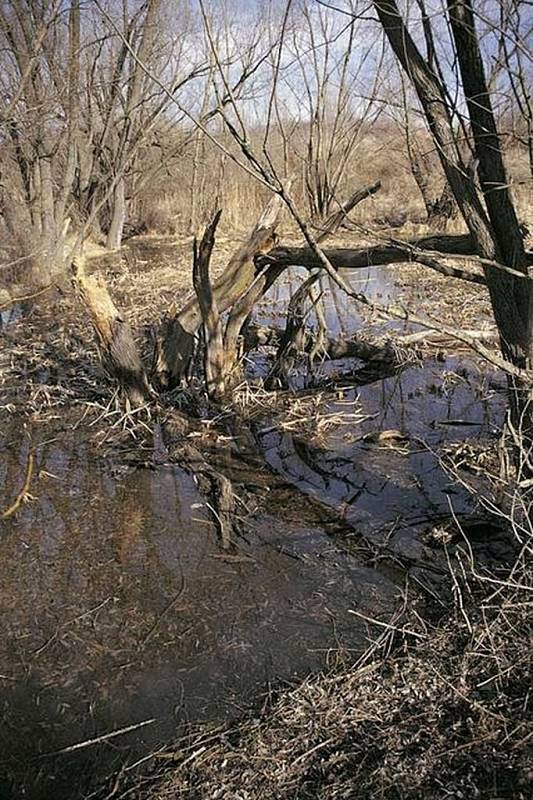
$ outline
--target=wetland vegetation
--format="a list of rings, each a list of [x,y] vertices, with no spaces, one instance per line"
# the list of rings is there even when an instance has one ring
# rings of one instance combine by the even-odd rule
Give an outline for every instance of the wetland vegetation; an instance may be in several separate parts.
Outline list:
[[[533,778],[531,739],[531,425],[531,239],[533,175],[528,4],[513,0],[425,2],[271,2],[267,6],[197,2],[8,0],[0,10],[2,121],[0,131],[0,613],[0,796],[36,800],[332,798],[528,798]]]

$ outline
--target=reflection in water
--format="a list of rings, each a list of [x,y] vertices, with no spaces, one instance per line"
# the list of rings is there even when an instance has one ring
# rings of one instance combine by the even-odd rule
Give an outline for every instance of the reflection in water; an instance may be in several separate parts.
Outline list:
[[[116,481],[91,457],[89,448],[59,429],[39,442],[37,428],[32,431],[36,462],[31,501],[3,525],[0,609],[4,632],[0,643],[1,769],[18,778],[10,796],[19,797],[23,780],[30,798],[73,797],[71,781],[74,769],[80,796],[93,780],[123,760],[129,746],[131,758],[140,757],[173,738],[184,719],[223,718],[236,714],[269,681],[290,679],[323,666],[329,648],[361,648],[365,635],[346,611],[358,603],[375,613],[391,610],[397,588],[377,572],[360,566],[354,558],[336,550],[323,530],[276,519],[275,514],[259,518],[234,555],[221,552],[203,502],[190,477],[176,467],[133,472]],[[1,507],[5,508],[19,489],[29,444],[7,429],[0,464],[2,483]],[[151,719],[155,722],[102,746],[53,757],[46,754],[116,729]],[[2,797],[10,797],[7,782]]]
[[[361,362],[351,359],[314,365],[311,374],[304,365],[290,375],[291,386],[297,391],[316,384],[316,379],[331,378],[334,385],[343,387],[341,404],[333,399],[325,406],[325,411],[343,413],[343,403],[358,398],[368,419],[353,430],[331,433],[318,448],[289,433],[268,428],[265,435],[259,434],[260,443],[270,466],[305,492],[339,508],[358,533],[378,542],[385,541],[409,557],[422,559],[429,554],[415,534],[417,528],[442,516],[449,517],[451,502],[456,513],[469,513],[472,509],[472,498],[458,486],[452,486],[431,451],[448,442],[492,435],[500,428],[505,408],[505,388],[498,373],[480,373],[478,367],[466,358],[449,357],[443,362],[428,362],[421,367],[413,367],[381,380],[367,376],[366,370],[358,371]],[[370,320],[359,313],[357,304],[333,286],[330,277],[319,279],[329,335],[350,336],[362,328],[371,333],[412,331],[417,327],[396,321]],[[354,288],[385,305],[394,300],[398,292],[394,268],[383,267],[344,272]],[[305,270],[293,268],[272,288],[266,308],[261,315],[262,324],[282,325],[281,314],[296,287],[308,274]],[[369,432],[389,431],[398,430],[409,441],[401,448],[373,446],[363,435]],[[416,307],[422,289],[415,285],[402,287],[408,305]],[[266,375],[267,368],[262,361],[257,366],[257,374]]]
[[[325,275],[319,279],[317,286],[322,300],[328,333],[332,336],[353,334],[364,326],[366,331],[374,329],[382,333],[385,328],[397,329],[404,326],[404,322],[376,320],[375,324],[369,323],[367,312],[365,317],[361,312],[361,306],[340,291],[329,276]],[[366,294],[369,298],[385,305],[391,302],[397,293],[394,274],[390,267],[375,267],[343,272],[343,276],[356,291]],[[302,268],[292,267],[273,285],[266,297],[260,315],[261,324],[281,325],[288,301],[295,290],[309,275],[308,271]],[[308,319],[311,324],[317,320],[313,312]]]
[[[448,442],[493,434],[501,423],[504,411],[504,396],[486,385],[485,379],[470,365],[471,373],[462,365],[460,375],[457,360],[449,359],[446,363],[408,369],[397,375],[365,386],[344,390],[343,400],[359,399],[368,418],[354,430],[343,429],[330,435],[317,448],[285,432],[269,430],[260,440],[268,461],[275,470],[305,491],[341,508],[345,517],[357,532],[381,541],[394,524],[395,535],[387,540],[393,546],[396,539],[401,545],[402,554],[423,558],[425,549],[413,534],[417,526],[450,514],[450,500],[456,513],[467,513],[472,510],[472,499],[459,486],[451,484],[431,451]],[[396,430],[405,436],[405,442],[399,447],[373,444],[365,433]],[[343,405],[333,399],[327,406],[328,411],[342,411]]]

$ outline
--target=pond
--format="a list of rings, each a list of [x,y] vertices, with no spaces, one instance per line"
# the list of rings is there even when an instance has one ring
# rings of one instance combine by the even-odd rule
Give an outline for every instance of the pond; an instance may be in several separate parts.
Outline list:
[[[327,395],[326,409],[341,416],[357,402],[364,413],[361,422],[329,430],[319,444],[261,420],[254,431],[271,471],[286,480],[289,489],[283,502],[275,492],[271,504],[248,519],[235,551],[221,550],[206,502],[191,476],[172,463],[149,469],[123,470],[99,457],[75,414],[22,429],[18,421],[2,422],[0,460],[0,509],[8,509],[23,484],[31,451],[34,457],[30,501],[0,523],[2,552],[0,670],[0,796],[38,800],[84,797],[117,768],[131,768],[174,738],[187,722],[230,721],[255,704],[266,690],[347,658],[355,660],[367,645],[369,633],[364,621],[350,611],[386,618],[393,613],[403,589],[401,571],[369,564],[355,545],[361,536],[410,558],[422,570],[430,565],[430,553],[416,533],[451,513],[470,514],[473,501],[444,474],[432,449],[452,440],[491,435],[501,422],[505,402],[499,376],[479,372],[469,360],[450,358],[444,362],[430,362],[369,383],[353,380],[353,363],[336,364],[343,374],[342,388]],[[354,330],[362,321],[348,313],[335,293],[328,289],[327,314],[332,330]],[[391,276],[380,270],[378,280],[369,287],[377,295],[393,294]],[[396,448],[367,434],[395,430],[403,437]],[[276,289],[262,318],[274,317],[285,290]],[[369,280],[358,271],[353,281]]]

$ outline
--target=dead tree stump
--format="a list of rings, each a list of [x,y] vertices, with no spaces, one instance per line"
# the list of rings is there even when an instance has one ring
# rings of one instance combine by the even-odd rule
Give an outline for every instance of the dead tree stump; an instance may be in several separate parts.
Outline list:
[[[102,363],[111,376],[117,380],[127,399],[134,406],[142,405],[150,395],[150,389],[143,364],[129,324],[121,315],[112,300],[106,287],[101,278],[86,273],[84,257],[76,257],[72,264],[72,274],[73,284],[77,293],[90,315],[97,338]]]

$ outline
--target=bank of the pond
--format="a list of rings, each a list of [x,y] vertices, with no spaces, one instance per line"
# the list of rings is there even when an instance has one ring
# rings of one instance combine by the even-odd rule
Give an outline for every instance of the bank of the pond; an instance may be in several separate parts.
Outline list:
[[[494,575],[492,589],[465,572],[455,583],[457,592],[441,622],[433,626],[409,611],[392,619],[388,627],[369,624],[368,634],[373,643],[365,657],[353,666],[324,676],[311,678],[273,698],[253,716],[227,727],[198,730],[169,750],[153,755],[150,771],[132,782],[119,783],[120,791],[101,796],[142,800],[260,800],[371,800],[440,800],[444,798],[482,798],[486,800],[527,800],[533,785],[533,716],[530,692],[532,667],[530,595],[533,575],[523,560],[514,569],[512,576]]]

